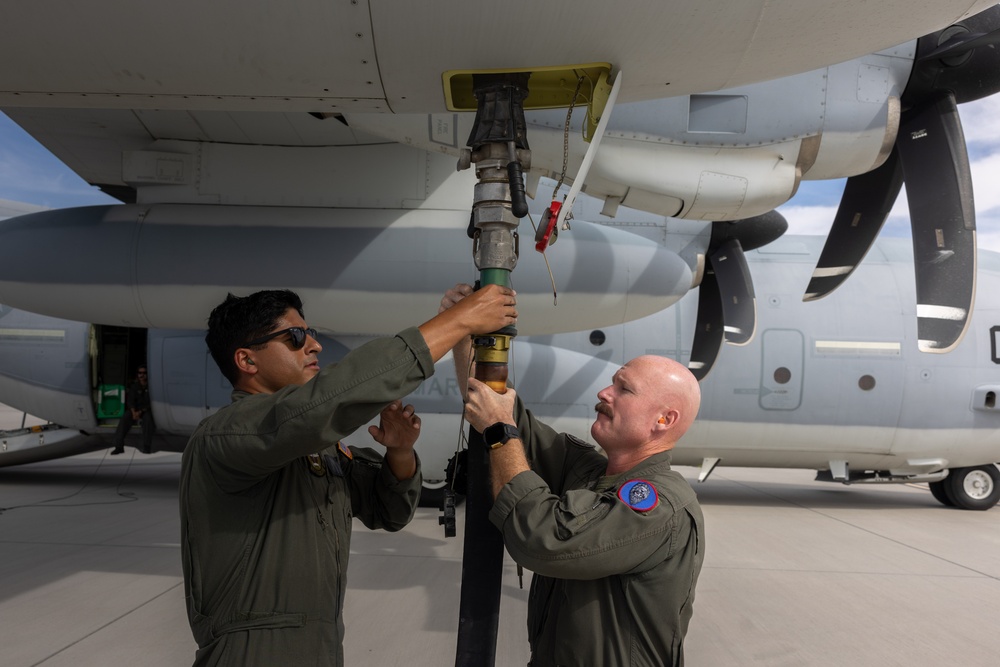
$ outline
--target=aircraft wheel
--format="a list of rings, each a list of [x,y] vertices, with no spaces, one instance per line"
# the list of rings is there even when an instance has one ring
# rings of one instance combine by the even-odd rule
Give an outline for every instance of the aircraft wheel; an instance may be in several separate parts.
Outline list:
[[[994,507],[1000,499],[1000,472],[994,464],[982,466],[951,469],[947,478],[943,480],[948,496],[956,507],[973,510],[985,510]]]
[[[950,499],[946,486],[947,482],[947,478],[934,482],[930,482],[928,485],[934,498],[943,505],[949,507],[954,507],[955,503]]]

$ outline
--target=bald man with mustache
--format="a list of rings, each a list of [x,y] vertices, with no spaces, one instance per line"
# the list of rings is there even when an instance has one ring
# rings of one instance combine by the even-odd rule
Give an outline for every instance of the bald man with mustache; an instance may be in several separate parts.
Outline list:
[[[528,637],[531,649],[530,667],[585,665],[592,667],[683,665],[683,641],[691,617],[696,585],[704,557],[704,518],[691,485],[670,467],[670,452],[694,421],[700,405],[700,386],[687,368],[673,360],[652,355],[633,358],[614,374],[611,385],[598,392],[591,436],[604,452],[571,435],[557,432],[534,417],[510,388],[502,396],[472,377],[471,345],[468,339],[454,347],[458,381],[466,400],[465,415],[472,427],[483,434],[490,451],[491,482],[495,501],[489,519],[503,533],[505,546],[516,562],[534,572],[528,604]],[[442,312],[473,292],[471,286],[459,284],[442,297]]]

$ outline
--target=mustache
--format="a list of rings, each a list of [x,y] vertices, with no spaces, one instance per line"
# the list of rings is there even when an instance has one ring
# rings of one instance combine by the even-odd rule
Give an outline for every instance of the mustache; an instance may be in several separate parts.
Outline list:
[[[610,418],[613,418],[613,411],[611,407],[606,403],[602,402],[598,402],[594,408],[597,413],[602,414]]]

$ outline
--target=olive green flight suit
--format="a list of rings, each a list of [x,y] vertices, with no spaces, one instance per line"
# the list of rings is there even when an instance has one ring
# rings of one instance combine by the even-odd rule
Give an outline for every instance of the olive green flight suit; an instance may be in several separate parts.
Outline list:
[[[515,414],[532,470],[518,474],[500,491],[489,518],[502,531],[507,549],[516,562],[534,572],[528,604],[528,636],[532,652],[531,667],[579,666],[596,667],[683,665],[682,643],[692,614],[695,587],[704,557],[704,519],[693,489],[680,474],[670,469],[670,452],[655,454],[627,472],[611,477],[603,477],[608,460],[592,446],[567,434],[561,434],[535,419],[518,400]],[[619,489],[631,480],[640,480],[656,491],[656,504],[644,512],[618,497]],[[652,494],[649,499],[636,505],[652,505]]]
[[[412,327],[391,338],[375,340],[348,354],[340,363],[326,367],[306,385],[286,387],[273,394],[233,393],[234,402],[201,422],[183,453],[180,492],[182,559],[189,619],[198,648],[194,665],[342,666],[344,625],[341,617],[353,515],[370,528],[399,530],[413,518],[422,482],[419,472],[410,480],[396,481],[380,453],[368,448],[341,448],[337,443],[374,416],[389,402],[406,395],[434,371],[434,363],[419,331]],[[306,458],[319,452],[316,462]]]

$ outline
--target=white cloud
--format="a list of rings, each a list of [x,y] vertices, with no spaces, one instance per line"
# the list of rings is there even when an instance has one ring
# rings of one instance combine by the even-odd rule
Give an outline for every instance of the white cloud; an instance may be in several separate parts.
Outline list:
[[[789,223],[788,234],[811,234],[826,235],[829,231],[837,210],[837,205],[825,205],[801,206],[786,204],[778,209]]]
[[[1000,145],[1000,96],[994,96],[963,104],[959,108],[960,115],[966,140],[968,144],[990,145],[995,146]]]
[[[1000,179],[1000,149],[998,152],[972,162],[971,167],[977,216],[982,217],[988,217],[990,213],[1000,213],[1000,189],[996,185]]]

